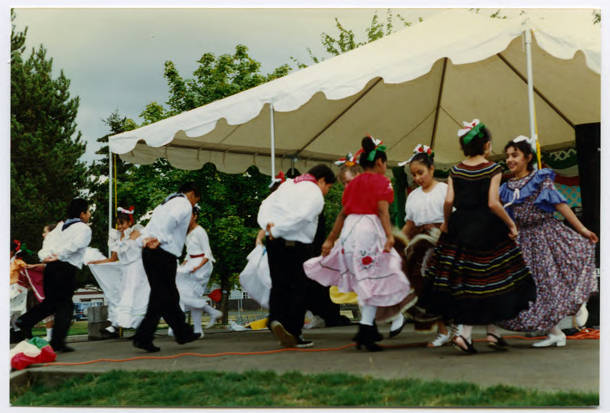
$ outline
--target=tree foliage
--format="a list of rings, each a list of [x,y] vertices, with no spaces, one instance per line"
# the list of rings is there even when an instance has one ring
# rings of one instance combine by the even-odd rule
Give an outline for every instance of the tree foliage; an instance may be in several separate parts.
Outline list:
[[[47,57],[43,44],[34,49],[25,57],[25,44],[27,28],[19,32],[13,23],[11,35],[11,239],[19,239],[27,244],[30,250],[35,251],[40,248],[42,241],[41,235],[43,225],[65,218],[65,209],[70,200],[75,197],[84,186],[86,167],[79,159],[86,149],[86,144],[82,140],[75,121],[79,105],[79,98],[70,96],[70,81],[61,70],[58,76],[53,77],[53,59]],[[11,17],[13,22],[16,16],[12,10]]]

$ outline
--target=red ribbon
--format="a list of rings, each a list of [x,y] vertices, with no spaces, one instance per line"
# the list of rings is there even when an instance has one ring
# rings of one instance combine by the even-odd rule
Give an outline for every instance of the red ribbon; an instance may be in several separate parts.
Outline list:
[[[279,179],[281,183],[285,182],[286,180],[285,175],[283,171],[279,171],[279,173],[274,177],[277,179]]]

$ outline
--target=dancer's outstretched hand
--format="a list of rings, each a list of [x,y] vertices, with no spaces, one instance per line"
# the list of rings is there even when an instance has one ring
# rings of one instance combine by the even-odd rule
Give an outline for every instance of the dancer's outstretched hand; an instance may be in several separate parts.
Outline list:
[[[385,243],[383,251],[385,252],[389,252],[391,251],[393,247],[395,242],[394,237],[393,235],[390,235]]]

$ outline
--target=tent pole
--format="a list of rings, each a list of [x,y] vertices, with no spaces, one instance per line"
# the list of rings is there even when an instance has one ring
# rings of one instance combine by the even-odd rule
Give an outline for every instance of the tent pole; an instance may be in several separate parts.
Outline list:
[[[532,38],[530,29],[526,29],[524,33],[525,39],[526,53],[527,71],[528,93],[529,120],[530,134],[530,138],[535,138],[536,140],[537,154],[538,168],[541,168],[540,151],[540,146],[538,141],[536,123],[535,115],[534,92],[533,80],[532,59],[531,44]]]
[[[113,199],[113,164],[112,160],[113,155],[110,148],[110,144],[108,142],[109,148],[109,156],[108,160],[109,164],[109,173],[108,178],[109,186],[108,217],[108,236],[110,236],[111,231],[112,227]],[[108,246],[108,256],[110,256],[110,246]]]
[[[269,107],[270,113],[270,136],[271,144],[270,142],[271,158],[271,179],[272,183],[276,175],[275,170],[275,144],[274,121],[274,114],[273,105],[271,102]]]

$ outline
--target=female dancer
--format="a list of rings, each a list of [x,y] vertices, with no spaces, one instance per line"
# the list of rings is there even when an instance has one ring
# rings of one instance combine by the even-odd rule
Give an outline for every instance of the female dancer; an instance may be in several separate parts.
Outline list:
[[[554,187],[554,172],[549,169],[536,170],[534,166],[535,156],[534,142],[523,136],[519,136],[505,146],[508,167],[513,175],[512,179],[502,185],[500,189],[500,197],[519,228],[519,235],[517,241],[522,250],[524,259],[530,268],[536,284],[537,296],[535,303],[528,309],[521,312],[516,318],[498,323],[501,327],[515,331],[551,331],[545,340],[533,344],[533,347],[566,346],[566,336],[556,325],[565,317],[576,314],[575,318],[577,326],[582,326],[586,323],[587,314],[585,305],[591,293],[597,290],[597,284],[595,276],[595,256],[594,245],[598,240],[597,236],[583,225],[568,206],[565,199]],[[576,231],[571,229],[553,217],[555,211],[560,212]]]
[[[393,248],[394,238],[391,231],[389,215],[389,205],[393,201],[394,193],[389,179],[384,176],[387,168],[387,158],[384,147],[370,137],[365,137],[362,141],[363,152],[360,156],[360,165],[365,170],[347,185],[342,198],[343,207],[336,220],[333,228],[322,247],[322,256],[310,259],[303,264],[307,276],[323,285],[337,285],[342,292],[353,291],[357,293],[361,309],[361,319],[358,332],[354,339],[358,347],[363,346],[370,351],[383,350],[375,342],[382,339],[374,323],[376,317],[380,321],[390,318],[414,303],[416,298],[405,275],[401,269],[401,258]],[[335,243],[339,236],[339,242]]]
[[[436,244],[440,235],[440,227],[444,220],[443,207],[447,192],[447,184],[436,180],[434,176],[434,153],[430,147],[421,144],[416,146],[410,159],[398,165],[402,166],[408,164],[412,176],[418,187],[410,193],[407,199],[405,210],[406,214],[405,218],[406,222],[402,230],[409,241],[406,252],[407,260],[407,276],[419,297],[422,293],[424,281],[423,276],[426,266],[426,262],[433,253]],[[443,321],[436,321],[438,328],[438,335],[432,342],[428,343],[428,347],[438,347],[442,346],[450,341],[451,335]],[[416,330],[421,325],[429,328],[430,323],[420,323],[415,316]],[[415,305],[412,310],[420,310],[418,317],[422,316],[420,308]],[[427,319],[434,319],[431,315],[427,314]]]
[[[200,213],[200,206],[194,205],[191,220],[189,224],[186,242],[187,255],[184,261],[177,269],[176,284],[180,297],[180,304],[184,311],[190,311],[195,333],[201,333],[200,339],[204,336],[202,329],[202,310],[210,315],[210,319],[205,328],[211,328],[223,314],[209,305],[204,295],[208,282],[212,274],[214,258],[210,247],[207,232],[197,223]]]
[[[441,228],[442,234],[426,272],[427,282],[423,296],[424,307],[433,313],[440,314],[456,323],[463,324],[462,333],[453,337],[453,344],[466,353],[477,353],[471,342],[472,325],[487,325],[487,343],[496,350],[506,349],[507,344],[496,332],[494,323],[514,317],[535,299],[535,285],[530,273],[524,262],[519,248],[513,239],[518,235],[515,224],[503,208],[498,195],[501,176],[501,166],[486,159],[491,151],[491,135],[485,126],[476,119],[457,132],[466,159],[451,169],[444,209],[445,218]]]

